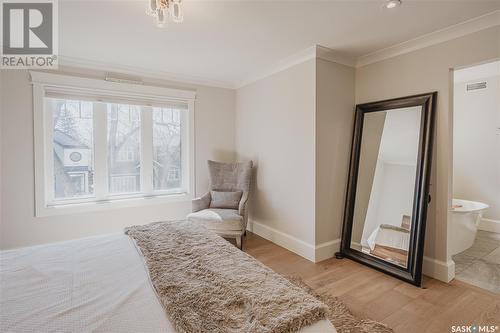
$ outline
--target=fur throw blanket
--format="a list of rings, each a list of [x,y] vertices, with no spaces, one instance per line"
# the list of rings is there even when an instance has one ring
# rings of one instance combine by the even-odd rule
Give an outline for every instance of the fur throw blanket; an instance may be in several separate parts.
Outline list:
[[[271,332],[275,333],[292,332],[326,317],[327,311],[326,305],[305,290],[279,275],[212,232],[199,225],[186,221],[171,221],[127,228],[125,232],[133,239],[144,256],[153,286],[171,321],[179,333],[190,332],[231,332],[260,333]]]

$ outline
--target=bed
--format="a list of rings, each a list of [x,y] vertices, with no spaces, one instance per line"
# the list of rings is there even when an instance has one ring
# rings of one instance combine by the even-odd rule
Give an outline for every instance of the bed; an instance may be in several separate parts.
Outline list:
[[[0,252],[0,325],[2,332],[121,332],[176,332],[159,301],[151,284],[143,258],[132,240],[123,233],[118,233],[50,244],[4,251]],[[321,320],[312,325],[301,329],[300,333],[325,332],[336,332],[332,324],[327,320]]]

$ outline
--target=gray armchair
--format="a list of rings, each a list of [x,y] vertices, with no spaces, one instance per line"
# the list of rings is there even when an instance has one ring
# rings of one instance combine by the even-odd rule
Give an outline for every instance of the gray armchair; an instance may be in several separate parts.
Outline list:
[[[208,161],[209,175],[209,192],[198,198],[192,200],[192,213],[187,216],[187,219],[193,222],[200,223],[225,238],[235,238],[238,247],[242,250],[242,238],[245,233],[248,218],[247,205],[250,189],[251,174],[253,165],[252,161],[245,163],[223,163],[212,161]]]

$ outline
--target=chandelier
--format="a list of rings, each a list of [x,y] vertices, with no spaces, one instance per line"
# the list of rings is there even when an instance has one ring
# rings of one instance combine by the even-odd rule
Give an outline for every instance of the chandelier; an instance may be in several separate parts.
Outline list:
[[[183,15],[181,1],[183,0],[148,0],[148,4],[146,12],[148,15],[156,18],[156,25],[159,27],[165,27],[169,19],[175,23],[179,23],[183,21]]]

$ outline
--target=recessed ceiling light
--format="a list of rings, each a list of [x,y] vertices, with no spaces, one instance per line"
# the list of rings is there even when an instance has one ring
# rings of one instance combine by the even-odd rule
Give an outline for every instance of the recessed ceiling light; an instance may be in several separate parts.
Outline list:
[[[397,7],[401,5],[402,3],[402,1],[400,0],[388,0],[385,6],[388,9],[392,9]]]

